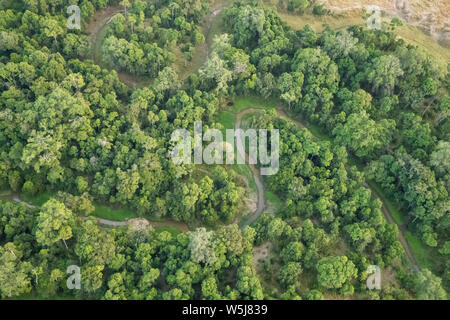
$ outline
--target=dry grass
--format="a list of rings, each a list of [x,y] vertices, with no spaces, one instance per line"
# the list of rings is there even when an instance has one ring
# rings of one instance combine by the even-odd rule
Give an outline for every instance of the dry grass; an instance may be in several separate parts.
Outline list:
[[[321,16],[317,16],[307,13],[300,15],[288,12],[277,7],[278,0],[264,0],[265,5],[276,9],[283,20],[293,29],[300,29],[308,24],[317,32],[322,32],[324,23],[328,25],[333,29],[342,29],[354,25],[364,25],[368,19],[364,16],[363,8],[369,5],[376,5],[380,7],[384,13],[382,20],[388,24],[393,17],[399,17],[404,21],[404,25],[396,28],[394,32],[407,43],[421,47],[426,50],[429,54],[445,65],[450,59],[450,1],[424,0],[363,0],[359,1],[351,0],[338,0],[322,1],[326,7],[333,11],[333,15]],[[445,39],[439,42],[435,39]],[[405,7],[401,4],[405,2]]]
[[[407,43],[418,46],[426,50],[433,56],[437,58],[442,62],[447,63],[450,61],[450,49],[445,47],[441,45],[434,39],[417,28],[409,25],[404,25],[396,28],[395,32],[400,38],[404,39]]]

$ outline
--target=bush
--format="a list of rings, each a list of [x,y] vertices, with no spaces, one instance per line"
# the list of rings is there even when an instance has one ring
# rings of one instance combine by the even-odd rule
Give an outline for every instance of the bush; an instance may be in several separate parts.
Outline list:
[[[324,8],[323,4],[319,5],[314,6],[313,10],[313,14],[316,15],[321,16],[329,14],[329,10],[325,8]]]

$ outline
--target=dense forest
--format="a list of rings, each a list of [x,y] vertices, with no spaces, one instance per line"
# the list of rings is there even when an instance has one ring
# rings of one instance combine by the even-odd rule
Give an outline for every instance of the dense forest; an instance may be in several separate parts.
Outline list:
[[[324,299],[337,298],[370,299],[447,299],[450,288],[450,78],[448,65],[436,60],[429,53],[398,38],[393,30],[354,26],[336,31],[327,26],[320,34],[308,26],[298,30],[291,29],[274,10],[255,0],[237,0],[220,8],[221,30],[207,39],[204,28],[215,4],[202,0],[19,0],[0,4],[0,223],[0,298],[146,299]],[[193,131],[195,121],[202,121],[204,128],[226,129],[219,117],[241,97],[258,97],[270,105],[249,115],[243,122],[248,129],[278,128],[280,135],[280,168],[277,174],[263,178],[264,186],[282,203],[277,210],[267,210],[249,226],[242,223],[248,210],[245,204],[251,189],[237,166],[174,164],[169,155],[172,131],[182,128]],[[130,210],[139,218],[117,228],[100,224],[95,214],[100,206]],[[404,232],[412,235],[433,258],[433,264],[424,266],[411,259],[401,240]],[[86,26],[94,21],[97,12],[113,7],[118,9],[105,26],[101,44],[94,43]],[[405,226],[388,222],[374,189],[382,190],[403,215]],[[365,286],[370,264],[390,273],[381,290],[370,290]],[[191,65],[200,48],[207,51],[202,66],[185,77],[178,74],[176,64]],[[300,13],[308,8],[319,14],[325,14],[313,1],[281,1],[287,10]],[[73,264],[81,267],[81,291],[67,288],[67,268]],[[76,4],[81,8],[81,30],[67,27],[67,6]],[[187,224],[190,231],[152,226],[153,220]],[[260,263],[255,252],[264,245],[270,247],[270,257]],[[120,76],[135,79],[147,78],[148,84],[125,83]],[[295,121],[277,116],[280,108]]]

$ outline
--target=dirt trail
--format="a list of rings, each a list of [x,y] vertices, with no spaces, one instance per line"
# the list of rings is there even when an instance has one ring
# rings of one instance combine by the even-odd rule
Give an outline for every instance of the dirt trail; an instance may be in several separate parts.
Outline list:
[[[408,244],[404,235],[404,233],[406,229],[404,225],[398,225],[399,230],[398,237],[405,251],[407,257],[410,263],[416,271],[420,270],[420,269],[416,260]],[[364,182],[364,186],[371,191],[372,195],[381,201],[382,205],[382,211],[389,224],[396,224],[393,218],[391,213],[379,195],[374,188],[373,188],[366,182]]]
[[[116,5],[112,6],[109,6],[106,8],[96,11],[93,16],[90,20],[85,26],[87,32],[92,42],[95,42],[97,35],[103,27],[109,23],[116,14],[124,12],[123,7]]]
[[[85,25],[86,31],[89,35],[90,40],[93,45],[93,57],[94,61],[98,62],[97,52],[100,45],[101,45],[102,39],[98,39],[98,36],[101,35],[102,30],[111,22],[113,18],[116,14],[124,12],[122,7],[116,5],[114,6],[110,6],[104,9],[96,11],[94,15],[89,22]]]
[[[86,31],[89,35],[92,46],[92,58],[95,63],[103,68],[112,69],[103,63],[102,58],[102,51],[101,47],[106,33],[106,27],[113,19],[117,14],[125,12],[122,6],[114,5],[100,10],[96,12],[89,22],[85,25]],[[153,80],[143,76],[137,76],[120,70],[116,70],[119,79],[128,86],[137,86],[139,87],[147,85]]]
[[[189,231],[189,228],[187,224],[182,222],[170,220],[162,221],[152,221],[142,218],[131,219],[124,221],[117,221],[111,220],[95,217],[99,223],[105,225],[115,227],[125,226],[131,224],[140,220],[145,222],[154,227],[174,227],[178,229],[183,232]],[[26,204],[28,208],[38,208],[40,207],[31,204],[21,199],[19,194],[15,193],[12,193],[4,196],[0,196],[0,200],[7,200],[17,202],[22,202]],[[84,221],[89,217],[83,217]]]
[[[204,47],[204,48],[206,52],[206,61],[209,57],[209,50],[210,50],[208,41],[209,42],[211,38],[210,30],[213,22],[214,20],[222,10],[221,4],[220,4],[213,6],[211,9],[211,13],[207,21],[206,28]]]
[[[399,229],[398,238],[403,247],[407,257],[410,263],[415,270],[420,270],[417,261],[414,256],[408,244],[404,235],[406,229],[404,225],[398,225]],[[372,195],[381,201],[382,205],[382,211],[385,217],[389,224],[396,224],[394,220],[390,211],[376,191],[366,182],[364,182],[363,186],[371,191]],[[297,120],[293,119],[286,114],[285,111],[278,107],[277,112],[278,117],[294,123],[299,128],[306,128],[306,126]]]
[[[209,52],[210,48],[209,47],[212,43],[212,38],[215,34],[211,34],[211,28],[215,19],[217,19],[219,15],[223,10],[228,8],[232,3],[234,1],[226,0],[222,0],[211,4],[210,11],[210,15],[207,20],[205,24],[203,29],[203,33],[205,36],[205,40],[204,44],[206,52],[206,58],[207,60],[209,56]]]
[[[236,137],[236,142],[237,150],[240,156],[245,159],[245,161],[251,169],[256,186],[257,190],[258,197],[257,202],[257,208],[250,216],[242,226],[244,228],[254,222],[263,212],[265,208],[264,187],[261,181],[261,177],[259,169],[254,166],[256,165],[250,164],[249,155],[245,151],[245,145],[240,136],[238,134]],[[240,129],[241,122],[244,115],[257,111],[254,109],[250,108],[242,111],[236,116],[235,129]]]
[[[176,228],[182,232],[186,232],[190,230],[186,223],[171,220],[163,221],[151,221],[144,218],[139,218],[131,219],[124,221],[117,221],[100,218],[97,218],[97,221],[101,224],[110,226],[115,227],[126,226],[132,224],[138,223],[142,223],[147,224],[153,227],[172,227]],[[84,219],[88,219],[85,216]]]

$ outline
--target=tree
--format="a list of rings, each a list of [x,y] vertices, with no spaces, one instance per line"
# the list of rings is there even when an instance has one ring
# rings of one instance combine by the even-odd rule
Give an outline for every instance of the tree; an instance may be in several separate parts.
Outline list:
[[[264,30],[265,14],[264,10],[261,8],[257,8],[247,5],[240,8],[234,8],[233,7],[234,11],[230,10],[229,13],[230,17],[228,22],[234,31],[235,39],[234,39],[238,47],[251,46],[255,45],[262,34],[263,30]]]
[[[18,34],[14,32],[2,31],[0,33],[0,50],[2,51],[13,50],[17,50],[19,47],[19,38]]]
[[[295,72],[299,72],[304,75],[304,79],[302,91],[303,97],[300,101],[297,107],[308,115],[311,119],[325,122],[329,116],[333,107],[332,96],[337,90],[340,77],[338,71],[338,67],[330,58],[330,57],[319,48],[306,48],[297,50],[292,61],[291,70]],[[318,113],[320,110],[320,117]]]
[[[305,300],[324,300],[324,297],[322,293],[318,290],[313,289],[313,290],[308,291],[305,297]]]
[[[157,78],[156,78],[153,86],[156,92],[158,92],[162,93],[164,97],[167,97],[167,94],[173,93],[178,89],[179,85],[178,76],[176,72],[171,68],[170,67],[166,67],[161,71],[159,72]]]
[[[217,91],[225,91],[228,86],[228,82],[232,80],[232,72],[226,68],[224,61],[219,57],[217,53],[213,52],[206,62],[204,66],[199,70],[200,77],[206,80],[214,80],[214,86]]]
[[[61,240],[67,248],[66,240],[70,239],[72,236],[72,228],[74,224],[74,218],[71,211],[66,208],[64,204],[54,199],[49,199],[42,207],[37,220],[36,238],[37,242],[45,246],[50,246]]]
[[[125,15],[126,17],[127,15],[127,9],[130,8],[131,4],[130,4],[129,0],[122,0],[120,3],[120,5],[124,7]]]
[[[101,287],[103,283],[103,275],[102,270],[103,272],[104,266],[102,265],[96,265],[92,266],[88,266],[80,269],[82,270],[81,275],[82,287],[86,292],[91,293],[95,291]]]
[[[288,287],[297,283],[299,275],[303,272],[302,271],[301,264],[297,262],[289,262],[281,267],[278,274],[278,279],[283,286],[287,288]]]
[[[107,300],[126,300],[126,297],[124,283],[123,277],[121,273],[114,273],[108,282],[108,288],[109,288],[106,292],[104,298]]]
[[[23,253],[12,243],[10,242],[0,247],[0,296],[3,298],[8,298],[20,295],[31,291],[31,282],[27,274],[31,270],[31,265],[26,262],[22,262],[21,260]]]
[[[300,262],[305,249],[303,244],[301,242],[295,241],[294,242],[290,242],[282,251],[280,255],[284,262],[288,262],[291,261],[296,262]]]
[[[346,123],[344,125],[340,124],[333,130],[333,133],[336,137],[336,142],[341,145],[346,146],[355,153],[355,155],[361,158],[374,156],[376,152],[380,151],[388,145],[392,138],[394,127],[395,129],[395,121],[386,119],[376,122],[370,118],[368,113],[364,110],[359,113],[354,113],[349,116]]]
[[[357,277],[357,270],[353,262],[348,260],[347,256],[331,256],[320,259],[316,267],[318,274],[318,281],[320,285],[328,288],[332,288],[339,289],[346,283]]]
[[[217,260],[214,250],[215,248],[215,243],[213,240],[213,233],[208,231],[204,228],[198,228],[196,231],[190,232],[189,238],[190,240],[189,244],[189,248],[191,255],[192,261],[199,263],[203,263],[207,265],[210,265],[216,262]]]
[[[403,75],[403,71],[400,65],[400,60],[395,56],[391,55],[387,55],[376,58],[367,72],[367,79],[370,84],[372,84],[372,90],[377,93],[380,92],[385,95],[391,95],[398,78]]]
[[[106,265],[110,263],[115,253],[115,245],[113,237],[106,232],[99,230],[96,219],[90,218],[82,224],[81,228],[77,232],[77,242],[75,246],[75,252],[81,260],[98,265]]]
[[[421,300],[447,300],[447,295],[445,291],[441,285],[441,279],[433,274],[430,270],[426,269],[422,269],[424,270],[417,272],[415,282],[415,289],[417,293],[417,298]]]
[[[300,14],[302,14],[304,11],[310,4],[309,0],[288,0],[287,3],[287,9],[290,11],[294,11],[297,9]]]
[[[450,178],[450,142],[442,140],[440,140],[437,145],[434,152],[431,153],[430,158],[430,164],[436,172],[438,176]]]
[[[57,37],[63,34],[64,33],[64,29],[60,26],[58,21],[52,18],[47,18],[43,20],[43,32],[47,37],[52,38],[53,38],[55,43],[57,43]]]
[[[261,284],[256,273],[256,272],[252,266],[244,265],[239,267],[237,271],[237,282],[236,286],[239,291],[250,299],[255,299],[259,300],[263,299],[264,295],[262,289]]]
[[[213,276],[209,276],[209,277],[202,281],[201,290],[202,288],[202,294],[204,299],[213,300],[219,300],[221,296],[218,290],[216,278]]]
[[[291,74],[289,73],[283,73],[278,80],[278,88],[281,93],[280,98],[288,103],[289,109],[291,108],[291,102],[298,102],[302,95],[301,94],[304,78],[302,72],[295,72]]]
[[[358,44],[358,39],[353,37],[353,33],[346,30],[342,30],[344,31],[340,31],[336,34],[330,31],[325,32],[323,36],[323,47],[327,53],[333,60],[337,60],[339,58],[346,58],[349,54],[354,53],[357,42]]]
[[[227,250],[230,260],[241,256],[244,251],[243,237],[240,229],[237,224],[232,224],[222,228],[217,231],[217,237],[218,241],[224,244]]]

